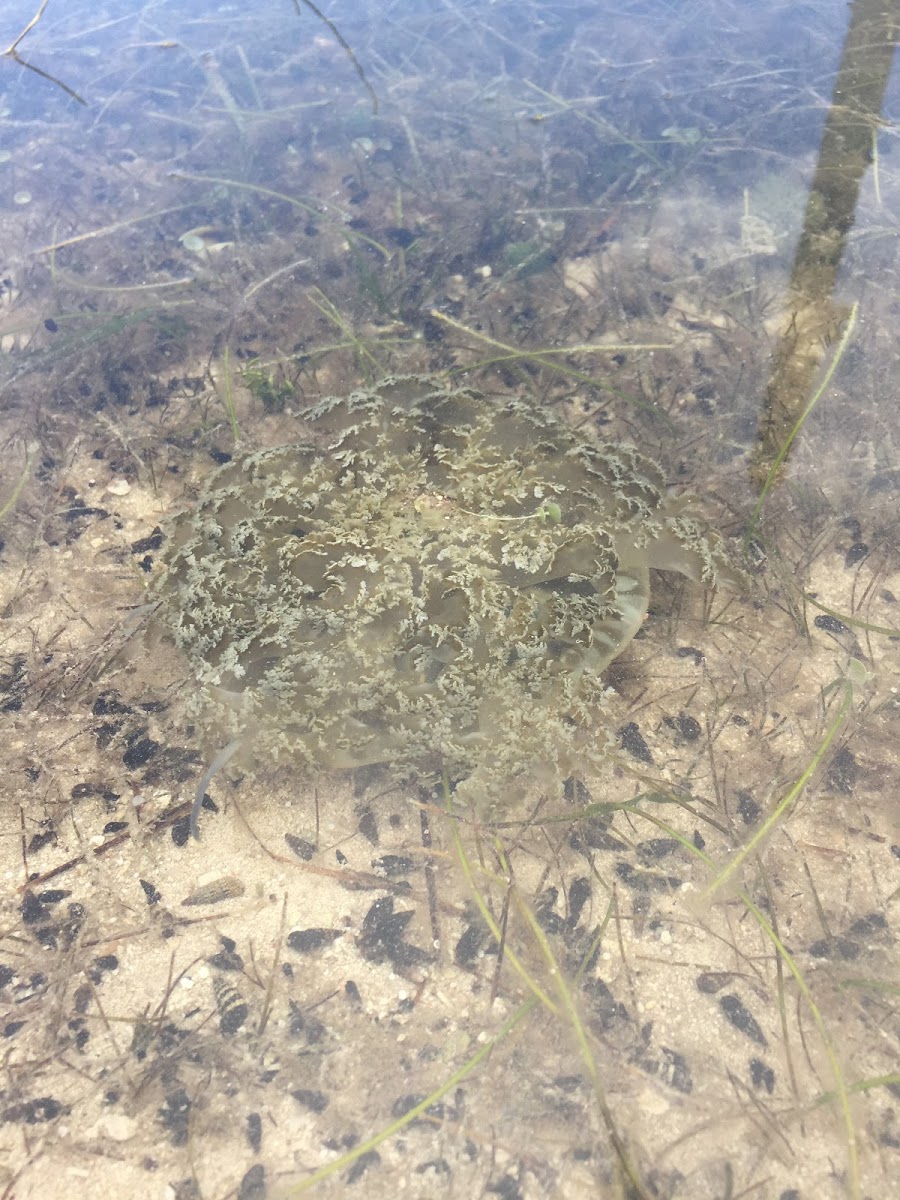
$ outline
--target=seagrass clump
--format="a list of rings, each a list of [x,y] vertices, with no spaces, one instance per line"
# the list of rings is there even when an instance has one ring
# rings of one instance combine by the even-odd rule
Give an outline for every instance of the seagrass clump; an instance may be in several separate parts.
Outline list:
[[[651,566],[716,585],[726,564],[717,541],[667,493],[659,467],[627,444],[598,444],[527,400],[487,397],[468,389],[448,390],[428,378],[398,376],[344,398],[325,399],[307,414],[308,441],[242,455],[216,472],[195,508],[174,519],[164,553],[164,573],[156,585],[157,615],[187,657],[196,685],[195,712],[225,754],[247,749],[255,762],[289,762],[312,772],[380,764],[423,782],[449,778],[474,803],[490,808],[526,780],[543,786],[586,771],[606,750],[604,669],[631,641],[647,612]]]

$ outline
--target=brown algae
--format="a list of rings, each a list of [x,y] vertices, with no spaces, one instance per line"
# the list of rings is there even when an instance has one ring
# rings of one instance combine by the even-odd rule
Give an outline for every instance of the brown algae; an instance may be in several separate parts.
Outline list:
[[[157,615],[186,656],[198,686],[194,712],[224,747],[200,784],[198,804],[213,773],[239,749],[252,748],[254,760],[290,763],[313,772],[387,763],[400,776],[432,784],[443,777],[458,783],[457,797],[487,809],[519,782],[544,786],[588,771],[606,752],[604,668],[629,644],[648,610],[650,567],[671,570],[715,586],[728,570],[720,544],[666,492],[660,468],[627,444],[597,444],[525,399],[491,399],[467,388],[448,390],[429,378],[405,376],[317,404],[308,414],[311,441],[246,454],[214,474],[196,508],[175,519],[163,558],[166,570],[156,585]]]

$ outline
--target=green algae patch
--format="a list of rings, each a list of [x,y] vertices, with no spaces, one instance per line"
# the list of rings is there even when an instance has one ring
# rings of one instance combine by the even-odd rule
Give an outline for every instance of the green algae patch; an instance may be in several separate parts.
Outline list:
[[[289,763],[312,772],[388,763],[399,776],[430,784],[445,776],[457,782],[457,794],[485,810],[525,782],[547,787],[569,776],[584,776],[608,749],[603,671],[634,637],[648,609],[650,568],[668,569],[715,586],[728,568],[718,542],[666,491],[659,467],[629,445],[594,443],[526,400],[488,398],[468,389],[447,390],[425,377],[396,377],[346,397],[325,399],[307,414],[311,441],[245,454],[217,471],[195,509],[175,518],[167,540],[156,615],[186,656],[197,685],[195,712],[217,744],[251,748],[254,760]]]

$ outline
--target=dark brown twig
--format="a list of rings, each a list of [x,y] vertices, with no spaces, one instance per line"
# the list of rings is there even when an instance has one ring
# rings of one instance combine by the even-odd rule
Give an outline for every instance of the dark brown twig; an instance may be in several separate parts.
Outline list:
[[[374,113],[378,112],[379,102],[376,94],[354,52],[335,25],[311,0],[294,0],[294,6],[297,14],[301,15],[301,3],[307,7],[317,18],[325,24],[338,42],[349,58],[364,87],[370,96]]]
[[[49,0],[42,0],[39,9],[35,15],[28,23],[19,35],[0,56],[10,59],[27,69],[55,84],[81,105],[87,106],[87,101],[69,86],[54,76],[26,61],[18,54],[18,47],[25,37],[38,23],[47,7]]]

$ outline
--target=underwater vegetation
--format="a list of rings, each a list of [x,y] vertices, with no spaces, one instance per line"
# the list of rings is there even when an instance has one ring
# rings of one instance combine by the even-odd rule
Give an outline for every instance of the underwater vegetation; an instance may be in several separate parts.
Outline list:
[[[634,637],[648,609],[650,567],[671,570],[715,586],[729,572],[721,545],[666,491],[660,468],[627,444],[597,444],[525,399],[491,399],[469,389],[448,390],[430,379],[408,375],[317,404],[307,416],[312,440],[246,454],[217,471],[195,509],[175,518],[164,557],[165,572],[156,584],[157,617],[186,656],[198,686],[196,712],[219,744],[228,743],[201,784],[236,751],[251,746],[255,757],[321,771],[389,763],[398,776],[434,783],[446,777],[458,784],[457,795],[486,809],[524,780],[544,786],[584,772],[605,753],[603,671]]]

